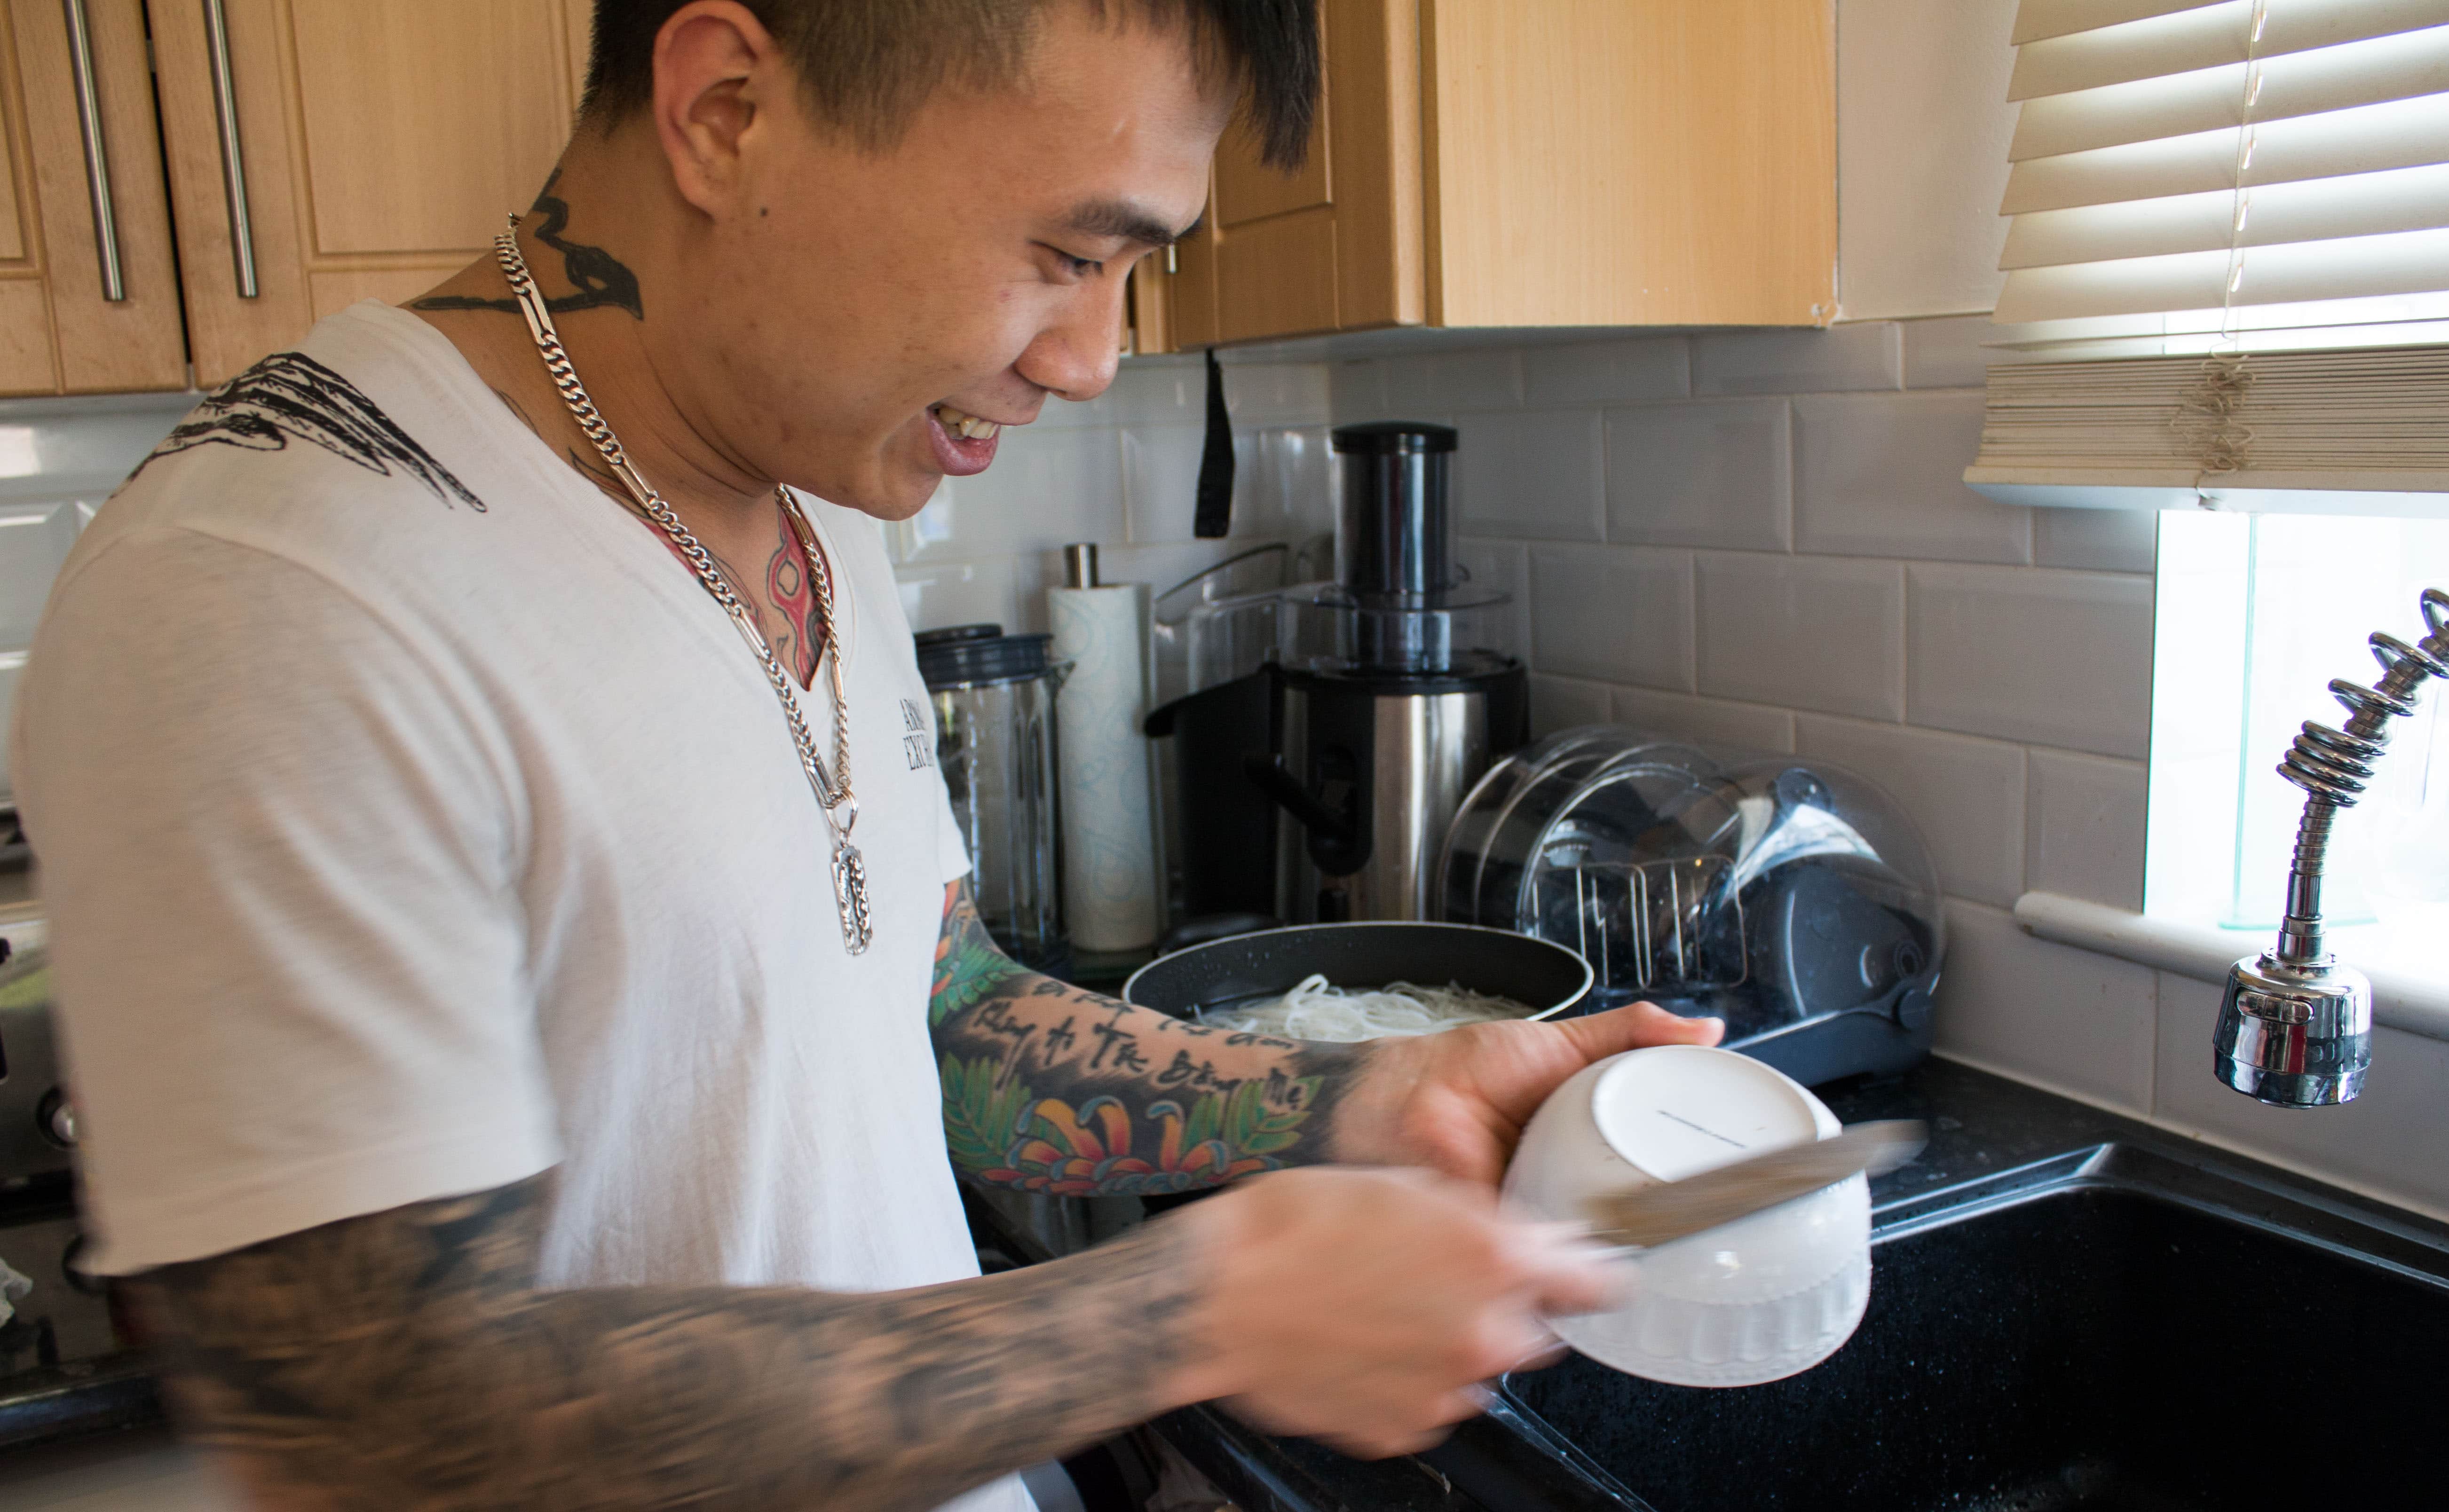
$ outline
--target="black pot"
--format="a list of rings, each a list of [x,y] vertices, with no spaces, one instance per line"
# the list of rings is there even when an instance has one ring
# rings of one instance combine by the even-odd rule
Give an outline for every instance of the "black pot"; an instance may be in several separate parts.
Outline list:
[[[1188,1020],[1254,999],[1280,996],[1315,972],[1338,986],[1368,988],[1399,980],[1434,986],[1452,983],[1475,992],[1502,996],[1534,1006],[1533,1019],[1569,1013],[1583,1004],[1593,984],[1592,970],[1577,951],[1515,932],[1475,926],[1427,922],[1354,922],[1281,928],[1208,942],[1160,958],[1135,971],[1123,986],[1124,1000]]]

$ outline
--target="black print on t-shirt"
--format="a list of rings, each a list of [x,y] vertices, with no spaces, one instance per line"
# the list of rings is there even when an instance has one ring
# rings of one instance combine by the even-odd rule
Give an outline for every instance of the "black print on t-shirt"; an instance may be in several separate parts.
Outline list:
[[[283,352],[266,357],[206,397],[192,416],[173,430],[136,470],[154,460],[205,445],[224,445],[256,451],[283,451],[293,439],[310,444],[381,476],[405,475],[420,483],[448,505],[454,499],[483,513],[487,506],[361,392],[337,373],[299,352]]]

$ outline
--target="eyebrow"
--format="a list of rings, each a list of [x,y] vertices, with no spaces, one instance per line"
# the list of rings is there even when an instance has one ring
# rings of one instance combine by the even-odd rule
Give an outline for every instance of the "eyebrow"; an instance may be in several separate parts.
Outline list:
[[[1190,225],[1176,231],[1145,208],[1124,200],[1098,200],[1085,202],[1073,210],[1067,222],[1070,228],[1085,236],[1116,238],[1155,248],[1167,246],[1197,230],[1205,216],[1195,219]]]

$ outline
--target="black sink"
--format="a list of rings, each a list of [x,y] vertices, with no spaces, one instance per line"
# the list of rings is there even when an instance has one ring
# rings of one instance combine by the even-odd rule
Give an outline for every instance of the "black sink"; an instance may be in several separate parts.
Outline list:
[[[1494,1427],[1573,1468],[1587,1499],[1664,1512],[2051,1512],[2078,1508],[2169,1512],[2270,1507],[2448,1507],[2449,1249],[2434,1231],[2131,1145],[2112,1144],[1880,1213],[1869,1313],[1849,1345],[1813,1371],[1762,1388],[1712,1391],[1659,1386],[1580,1360],[1507,1380]]]

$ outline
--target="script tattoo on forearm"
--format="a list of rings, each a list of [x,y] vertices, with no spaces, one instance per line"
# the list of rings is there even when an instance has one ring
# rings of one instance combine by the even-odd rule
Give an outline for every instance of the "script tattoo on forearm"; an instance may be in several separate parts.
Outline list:
[[[535,1271],[552,1181],[550,1174],[493,1191],[337,1222],[216,1257],[160,1269],[129,1283],[161,1341],[174,1411],[191,1439],[224,1451],[260,1502],[357,1512],[505,1512],[534,1507],[923,1509],[1020,1465],[1057,1456],[1167,1408],[1165,1381],[1197,1356],[1187,1330],[1204,1267],[1163,1223],[1076,1257],[989,1278],[861,1297],[796,1290],[655,1287],[541,1292]]]
[[[556,167],[529,212],[545,218],[532,234],[538,241],[561,254],[564,277],[574,292],[548,297],[547,308],[554,316],[608,306],[626,309],[633,317],[644,319],[642,296],[635,273],[602,247],[569,240],[565,237],[570,214],[569,202],[553,194],[562,173]],[[467,296],[432,296],[415,301],[410,308],[433,311],[484,310],[519,315],[519,306],[512,297],[488,298]]]
[[[937,952],[930,1020],[940,1066],[948,1146],[956,1165],[978,1182],[1063,1195],[1153,1195],[1211,1187],[1248,1174],[1325,1158],[1337,1102],[1368,1052],[1360,1047],[1319,1044],[1186,1023],[1036,974],[1005,956],[988,933],[965,881],[952,892]]]

